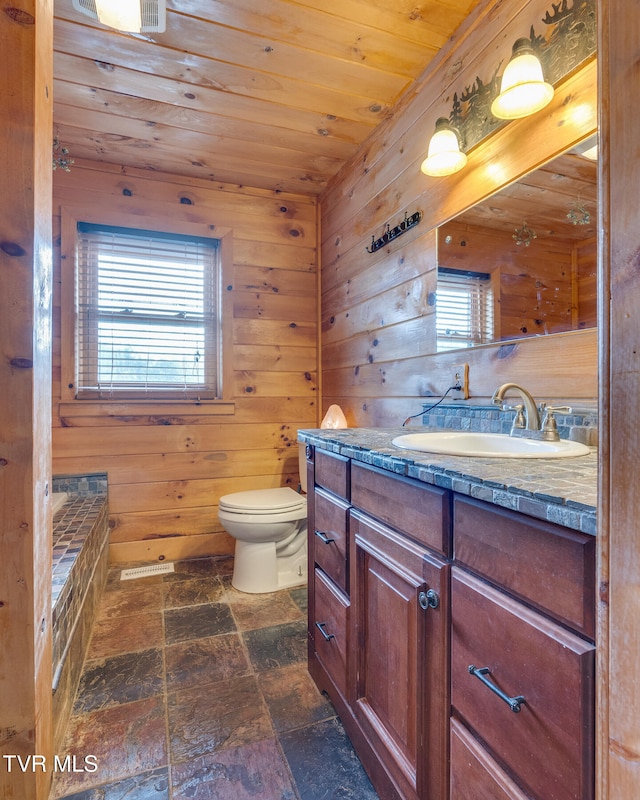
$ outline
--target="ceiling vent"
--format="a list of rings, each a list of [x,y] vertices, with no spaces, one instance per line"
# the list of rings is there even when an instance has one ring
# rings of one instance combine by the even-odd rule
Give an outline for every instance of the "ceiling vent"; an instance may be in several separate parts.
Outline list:
[[[126,23],[114,23],[111,18],[108,22],[101,10],[102,5],[107,11],[110,6],[122,6],[122,0],[78,0],[72,0],[73,8],[92,19],[120,30],[132,32],[152,32],[161,33],[166,30],[166,0],[139,0],[140,8],[140,28]],[[130,6],[130,0],[125,4]]]

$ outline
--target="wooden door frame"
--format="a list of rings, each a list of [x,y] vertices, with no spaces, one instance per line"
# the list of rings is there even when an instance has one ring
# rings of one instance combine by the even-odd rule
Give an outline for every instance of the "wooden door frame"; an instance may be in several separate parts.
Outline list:
[[[635,106],[640,82],[638,66],[638,42],[640,38],[640,16],[636,8],[622,0],[598,0],[599,70],[598,78],[600,155],[599,180],[599,382],[600,462],[598,516],[598,573],[600,600],[598,608],[597,781],[597,800],[633,800],[640,789],[640,722],[638,718],[637,663],[640,646],[640,539],[638,535],[640,466],[638,425],[640,410],[640,371],[638,367],[640,330],[638,299],[640,295],[640,229],[637,218],[637,188],[640,183],[640,161],[637,157],[637,143],[640,136],[640,114]]]

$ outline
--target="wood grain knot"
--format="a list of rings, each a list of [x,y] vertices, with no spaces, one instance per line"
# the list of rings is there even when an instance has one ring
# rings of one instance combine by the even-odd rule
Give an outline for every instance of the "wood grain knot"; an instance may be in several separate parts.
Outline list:
[[[26,250],[16,243],[7,241],[2,241],[0,244],[0,249],[8,255],[15,257],[21,257],[26,255]]]
[[[29,369],[33,367],[33,361],[30,359],[17,357],[19,358],[14,358],[9,361],[11,366],[23,369]]]
[[[17,24],[31,25],[35,24],[35,17],[22,9],[13,7],[5,8],[5,14],[13,21],[19,23]]]

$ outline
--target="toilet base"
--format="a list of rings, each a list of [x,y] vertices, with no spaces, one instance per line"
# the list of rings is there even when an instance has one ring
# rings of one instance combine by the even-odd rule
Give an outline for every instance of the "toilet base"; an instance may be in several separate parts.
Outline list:
[[[276,557],[276,542],[247,542],[236,539],[232,586],[239,591],[252,594],[267,593],[307,584],[307,543],[305,534],[300,548],[294,554]]]

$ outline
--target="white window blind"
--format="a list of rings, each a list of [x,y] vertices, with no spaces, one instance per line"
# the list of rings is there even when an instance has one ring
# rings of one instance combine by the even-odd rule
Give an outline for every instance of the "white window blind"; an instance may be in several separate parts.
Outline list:
[[[447,268],[439,268],[438,272],[436,313],[437,343],[438,351],[466,347],[491,341],[493,337],[493,301],[490,275],[486,273],[459,271]]]
[[[217,241],[213,239],[78,223],[77,336],[77,398],[151,399],[209,399],[219,397],[221,372],[220,279]]]

